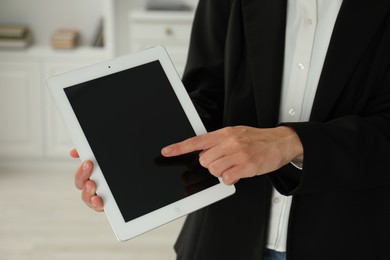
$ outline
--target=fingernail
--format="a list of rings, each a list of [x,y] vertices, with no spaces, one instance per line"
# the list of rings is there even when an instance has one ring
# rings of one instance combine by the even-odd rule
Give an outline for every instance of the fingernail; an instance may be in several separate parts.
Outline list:
[[[85,162],[82,164],[82,169],[83,171],[87,171],[90,167],[89,163]]]
[[[162,154],[164,154],[165,155],[170,153],[172,149],[170,147],[166,147],[162,149]]]

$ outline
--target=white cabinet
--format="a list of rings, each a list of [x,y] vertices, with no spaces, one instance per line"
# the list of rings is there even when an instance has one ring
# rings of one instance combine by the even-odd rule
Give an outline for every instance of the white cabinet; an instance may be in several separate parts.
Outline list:
[[[39,63],[31,61],[16,61],[13,59],[0,59],[0,120],[1,124],[0,131],[0,156],[3,157],[17,156],[22,157],[30,156],[35,157],[42,155],[41,117],[40,110],[41,101],[39,69]]]
[[[65,53],[42,50],[11,52],[0,51],[0,120],[1,124],[0,131],[0,164],[11,160],[28,159],[38,159],[42,160],[68,158],[68,152],[73,146],[68,134],[47,89],[45,82],[48,76],[79,68],[111,57],[98,51],[80,49]]]
[[[0,23],[24,23],[28,25],[33,35],[34,41],[32,45],[26,49],[20,50],[0,50],[0,167],[4,165],[11,166],[27,162],[46,162],[61,159],[69,159],[68,152],[73,145],[47,90],[45,80],[49,76],[71,70],[107,59],[112,58],[114,54],[113,25],[113,10],[114,0],[86,0],[81,2],[76,0],[63,1],[59,0],[1,0],[0,17]],[[50,45],[50,34],[56,29],[67,26],[80,30],[80,40],[77,48],[70,50],[55,50]],[[99,19],[103,19],[105,46],[100,48],[92,47],[91,40]]]
[[[182,75],[186,63],[190,37],[194,13],[193,12],[145,11],[136,11],[130,12],[129,17],[130,32],[129,37],[130,49],[133,51],[137,51],[155,45],[161,45],[166,48],[179,74]]]

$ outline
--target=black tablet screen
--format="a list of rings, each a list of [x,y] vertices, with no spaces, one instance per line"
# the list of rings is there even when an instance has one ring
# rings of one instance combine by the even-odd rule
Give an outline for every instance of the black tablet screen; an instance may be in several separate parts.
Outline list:
[[[206,170],[199,166],[197,153],[173,158],[163,158],[160,154],[161,149],[166,145],[183,140],[195,135],[193,130],[159,62],[155,61],[150,63],[66,88],[65,92],[67,96],[106,180],[126,222],[183,198],[195,192],[202,190],[219,183],[217,179],[211,176]]]

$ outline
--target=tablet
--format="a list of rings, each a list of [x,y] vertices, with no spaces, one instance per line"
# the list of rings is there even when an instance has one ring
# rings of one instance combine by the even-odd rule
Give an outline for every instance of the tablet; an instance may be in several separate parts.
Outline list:
[[[82,161],[90,160],[95,164],[91,178],[97,185],[97,194],[104,199],[104,210],[118,240],[124,241],[225,198],[235,192],[234,186],[228,186],[199,165],[197,153],[170,158],[162,157],[160,151],[164,146],[207,132],[190,99],[164,47],[158,46],[136,53],[127,55],[48,78],[47,83],[50,92],[68,130]]]

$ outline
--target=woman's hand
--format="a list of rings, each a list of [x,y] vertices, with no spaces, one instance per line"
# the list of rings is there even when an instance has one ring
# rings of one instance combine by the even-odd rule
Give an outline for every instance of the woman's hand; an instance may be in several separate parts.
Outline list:
[[[96,211],[101,212],[103,211],[103,202],[102,198],[96,195],[96,184],[90,178],[92,171],[93,167],[93,163],[90,161],[84,161],[78,168],[75,174],[75,185],[78,189],[82,191],[82,199],[84,203]],[[74,158],[80,158],[75,148],[70,151],[70,156]]]
[[[234,184],[242,178],[246,178],[265,174],[276,170],[296,159],[303,159],[303,148],[299,138],[293,129],[283,126],[274,128],[264,129],[242,126],[228,127],[183,141],[163,148],[161,152],[163,156],[170,157],[197,151],[201,151],[199,161],[202,166],[208,169],[210,173],[217,177],[221,177],[224,183],[228,185]]]

